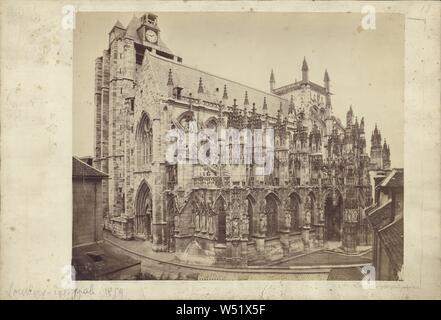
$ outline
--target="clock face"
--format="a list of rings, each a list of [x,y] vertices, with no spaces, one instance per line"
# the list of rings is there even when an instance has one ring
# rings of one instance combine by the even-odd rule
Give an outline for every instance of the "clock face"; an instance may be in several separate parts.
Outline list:
[[[156,32],[150,29],[146,31],[146,40],[152,43],[156,43],[158,38]]]

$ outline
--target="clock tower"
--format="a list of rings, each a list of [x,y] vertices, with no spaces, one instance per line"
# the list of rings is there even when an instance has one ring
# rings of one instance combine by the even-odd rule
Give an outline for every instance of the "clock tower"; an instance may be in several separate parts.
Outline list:
[[[150,46],[154,48],[159,45],[159,35],[160,31],[157,24],[157,15],[150,13],[145,13],[141,18],[141,24],[138,30],[138,36],[142,41],[144,46]]]

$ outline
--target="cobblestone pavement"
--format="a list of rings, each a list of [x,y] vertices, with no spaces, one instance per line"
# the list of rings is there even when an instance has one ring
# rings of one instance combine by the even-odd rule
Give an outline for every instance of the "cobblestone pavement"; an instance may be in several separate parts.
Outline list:
[[[276,266],[304,266],[315,265],[313,266],[322,265],[346,265],[359,264],[370,263],[372,260],[372,256],[371,251],[365,254],[360,256],[348,256],[336,253],[326,252],[320,251],[322,252],[316,252],[298,257],[281,263]]]
[[[204,270],[204,268],[181,266],[172,263],[180,263],[173,253],[169,252],[154,252],[151,247],[151,243],[144,241],[128,241],[117,238],[108,232],[104,232],[104,238],[113,246],[115,251],[126,254],[140,261],[144,280],[154,279],[171,280],[261,280],[279,280],[283,279],[288,280],[326,280],[331,269],[311,272],[300,272],[289,274],[277,274],[270,271],[259,274],[259,272],[253,273],[227,272],[223,272],[221,268],[216,268],[220,270]],[[371,254],[369,253],[362,256],[346,256],[336,253],[319,251],[303,255],[298,256],[286,261],[273,265],[269,268],[275,268],[279,267],[288,271],[288,267],[297,266],[314,266],[343,265],[369,263],[371,262]],[[346,270],[340,268],[336,277],[341,280],[354,280],[354,270]]]

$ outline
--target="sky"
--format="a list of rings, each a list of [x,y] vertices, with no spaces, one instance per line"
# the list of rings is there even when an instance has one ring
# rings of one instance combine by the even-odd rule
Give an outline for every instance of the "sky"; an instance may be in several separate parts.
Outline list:
[[[273,68],[278,87],[301,79],[301,65],[304,56],[309,64],[309,80],[323,85],[324,70],[329,72],[334,114],[345,123],[346,113],[351,104],[357,119],[365,118],[367,148],[370,148],[371,133],[376,123],[390,147],[392,167],[403,167],[404,87],[404,20],[402,14],[376,14],[376,30],[364,30],[360,27],[362,15],[357,13],[264,13],[248,12],[236,13],[156,12],[162,39],[175,54],[183,58],[184,64],[269,92],[269,75]],[[108,34],[117,19],[126,27],[133,15],[141,17],[142,13],[91,12],[87,13],[81,12],[76,15],[76,27],[74,32],[73,109],[73,154],[77,156],[93,156],[94,144],[94,60],[108,47]]]

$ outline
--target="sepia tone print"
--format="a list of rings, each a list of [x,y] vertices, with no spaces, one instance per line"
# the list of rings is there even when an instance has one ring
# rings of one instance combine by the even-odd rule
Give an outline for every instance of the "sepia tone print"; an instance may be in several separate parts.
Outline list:
[[[378,118],[367,118],[362,110],[348,104],[341,118],[337,113],[334,95],[350,96],[351,92],[333,92],[332,75],[326,68],[319,79],[312,76],[308,52],[292,58],[289,67],[272,60],[273,68],[267,74],[267,88],[258,89],[189,65],[164,43],[160,14],[149,13],[134,14],[127,26],[118,20],[103,38],[108,37],[108,44],[94,61],[94,132],[80,133],[94,142],[94,154],[73,157],[73,264],[76,280],[136,279],[209,280],[360,280],[368,273],[376,280],[402,280],[400,272],[403,264],[403,169],[394,167],[390,159],[401,159],[402,145],[402,137],[389,139],[377,123],[382,115],[381,108],[372,103]],[[229,161],[202,162],[198,157],[192,159],[191,134],[199,138],[196,154],[204,144],[216,145],[217,149],[209,149],[204,156],[212,156],[226,152]],[[291,83],[280,83],[277,79],[277,70],[287,67],[294,73]],[[167,139],[174,131],[183,135],[182,144],[173,144],[181,138]],[[200,47],[200,56],[204,55],[204,44],[192,37],[192,45]],[[216,138],[201,137],[200,132],[213,132]],[[166,154],[170,149],[175,161],[170,161]],[[272,46],[277,50],[277,40]]]

